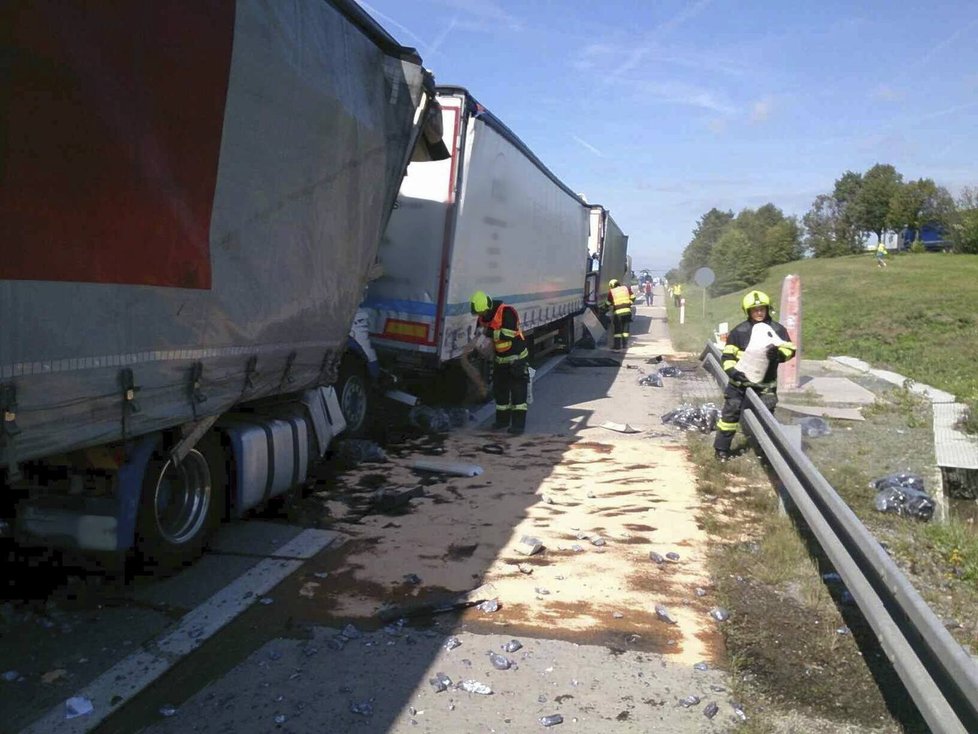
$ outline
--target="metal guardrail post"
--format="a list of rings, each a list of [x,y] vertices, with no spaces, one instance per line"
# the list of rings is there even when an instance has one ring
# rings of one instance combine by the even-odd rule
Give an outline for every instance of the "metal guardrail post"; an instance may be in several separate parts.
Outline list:
[[[802,452],[791,445],[780,426],[753,390],[747,389],[744,420],[826,554],[842,577],[928,725],[936,732],[978,732],[978,669],[971,657],[951,636],[896,565],[818,470]],[[728,379],[720,367],[720,351],[712,344],[706,347],[701,356],[705,368],[723,385]]]

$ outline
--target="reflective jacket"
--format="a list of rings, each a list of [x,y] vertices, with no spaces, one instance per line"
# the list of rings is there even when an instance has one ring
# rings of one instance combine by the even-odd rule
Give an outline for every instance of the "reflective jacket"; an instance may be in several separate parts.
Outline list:
[[[485,329],[488,336],[492,338],[495,352],[495,362],[498,364],[514,362],[528,357],[528,351],[524,335],[519,325],[519,315],[514,307],[500,303],[496,307],[491,319],[487,321],[480,316],[478,320],[479,327]]]
[[[608,296],[608,301],[612,304],[615,315],[631,314],[631,304],[634,299],[629,286],[620,285],[610,289]]]
[[[783,342],[778,347],[779,356],[777,362],[769,362],[768,368],[761,382],[755,384],[761,393],[776,389],[778,365],[794,357],[796,350],[785,327],[768,316],[763,322],[754,322],[749,319],[738,324],[728,335],[721,357],[721,368],[729,374],[735,367],[743,352],[748,346],[755,323],[767,323]],[[737,387],[745,387],[751,384],[736,381],[731,378],[730,383]]]

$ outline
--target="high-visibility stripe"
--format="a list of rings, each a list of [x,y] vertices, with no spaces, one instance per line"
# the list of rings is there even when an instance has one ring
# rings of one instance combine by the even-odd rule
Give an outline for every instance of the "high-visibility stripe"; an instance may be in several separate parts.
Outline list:
[[[504,357],[496,356],[494,361],[499,364],[514,362],[524,358],[528,357],[528,349],[524,349],[521,353],[515,355],[503,356]]]
[[[738,431],[739,422],[727,422],[722,420],[717,420],[716,429],[722,431]]]
[[[520,404],[515,404],[512,406],[512,410],[517,411],[524,411],[524,412],[528,410],[528,403],[522,403]]]

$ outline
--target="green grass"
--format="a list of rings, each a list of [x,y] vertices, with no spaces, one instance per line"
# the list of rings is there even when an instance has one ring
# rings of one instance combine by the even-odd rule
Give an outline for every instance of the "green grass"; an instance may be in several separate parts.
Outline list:
[[[922,253],[904,254],[889,258],[889,267],[880,271],[871,255],[800,261],[772,268],[766,280],[755,287],[770,294],[775,304],[780,300],[781,284],[787,273],[800,275],[802,288],[802,358],[822,359],[839,354],[860,358],[875,367],[895,371],[912,379],[952,393],[971,407],[972,415],[978,414],[978,348],[974,334],[978,331],[978,256]],[[704,314],[702,289],[690,284],[687,288],[686,325],[678,325],[678,311],[669,304],[669,325],[676,349],[698,353],[719,322],[726,321],[732,326],[744,319],[739,304],[745,291],[707,300]]]

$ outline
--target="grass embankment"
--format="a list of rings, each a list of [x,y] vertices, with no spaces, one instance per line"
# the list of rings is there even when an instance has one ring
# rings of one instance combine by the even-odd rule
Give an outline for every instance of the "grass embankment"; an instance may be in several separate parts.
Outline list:
[[[776,305],[780,298],[782,280],[788,273],[800,275],[802,288],[802,358],[824,359],[832,355],[846,355],[860,358],[875,367],[895,371],[914,380],[950,392],[971,407],[971,429],[978,429],[978,370],[975,334],[978,323],[978,256],[923,253],[891,256],[886,269],[879,269],[870,255],[799,261],[771,269],[767,278],[755,287],[768,293]],[[704,314],[702,290],[690,283],[687,290],[686,325],[678,325],[678,310],[669,308],[670,331],[676,348],[698,353],[719,322],[728,321],[731,328],[743,319],[740,303],[744,291],[707,300]]]
[[[830,590],[793,523],[774,509],[776,499],[762,465],[749,454],[720,466],[712,460],[711,436],[690,435],[689,446],[698,470],[700,491],[706,501],[701,521],[717,542],[710,566],[720,601],[734,612],[724,631],[739,694],[758,709],[753,732],[784,730],[785,721],[801,710],[831,720],[892,727],[885,712],[900,708],[884,693],[887,686],[869,676],[859,660],[868,651],[854,641],[863,637],[838,632],[855,619],[834,599],[838,587]],[[778,302],[783,277],[790,272],[801,276],[803,313],[802,357],[821,360],[831,355],[848,355],[955,394],[971,406],[972,424],[977,424],[978,383],[973,336],[978,318],[978,257],[925,254],[891,257],[887,270],[879,270],[870,256],[799,262],[777,268],[758,286]],[[910,469],[931,481],[933,464],[930,404],[904,387],[880,393],[875,404],[864,409],[865,422],[832,422],[833,435],[808,441],[806,451],[828,480],[890,553],[961,644],[978,650],[978,535],[968,520],[924,523],[875,511],[869,480],[893,471]],[[742,292],[704,301],[702,289],[688,285],[686,323],[680,327],[676,308],[667,309],[675,349],[699,354],[718,322],[740,323]],[[794,730],[833,731],[831,722],[824,728],[805,723]],[[865,660],[878,676],[886,668]],[[845,675],[822,675],[841,668]]]

